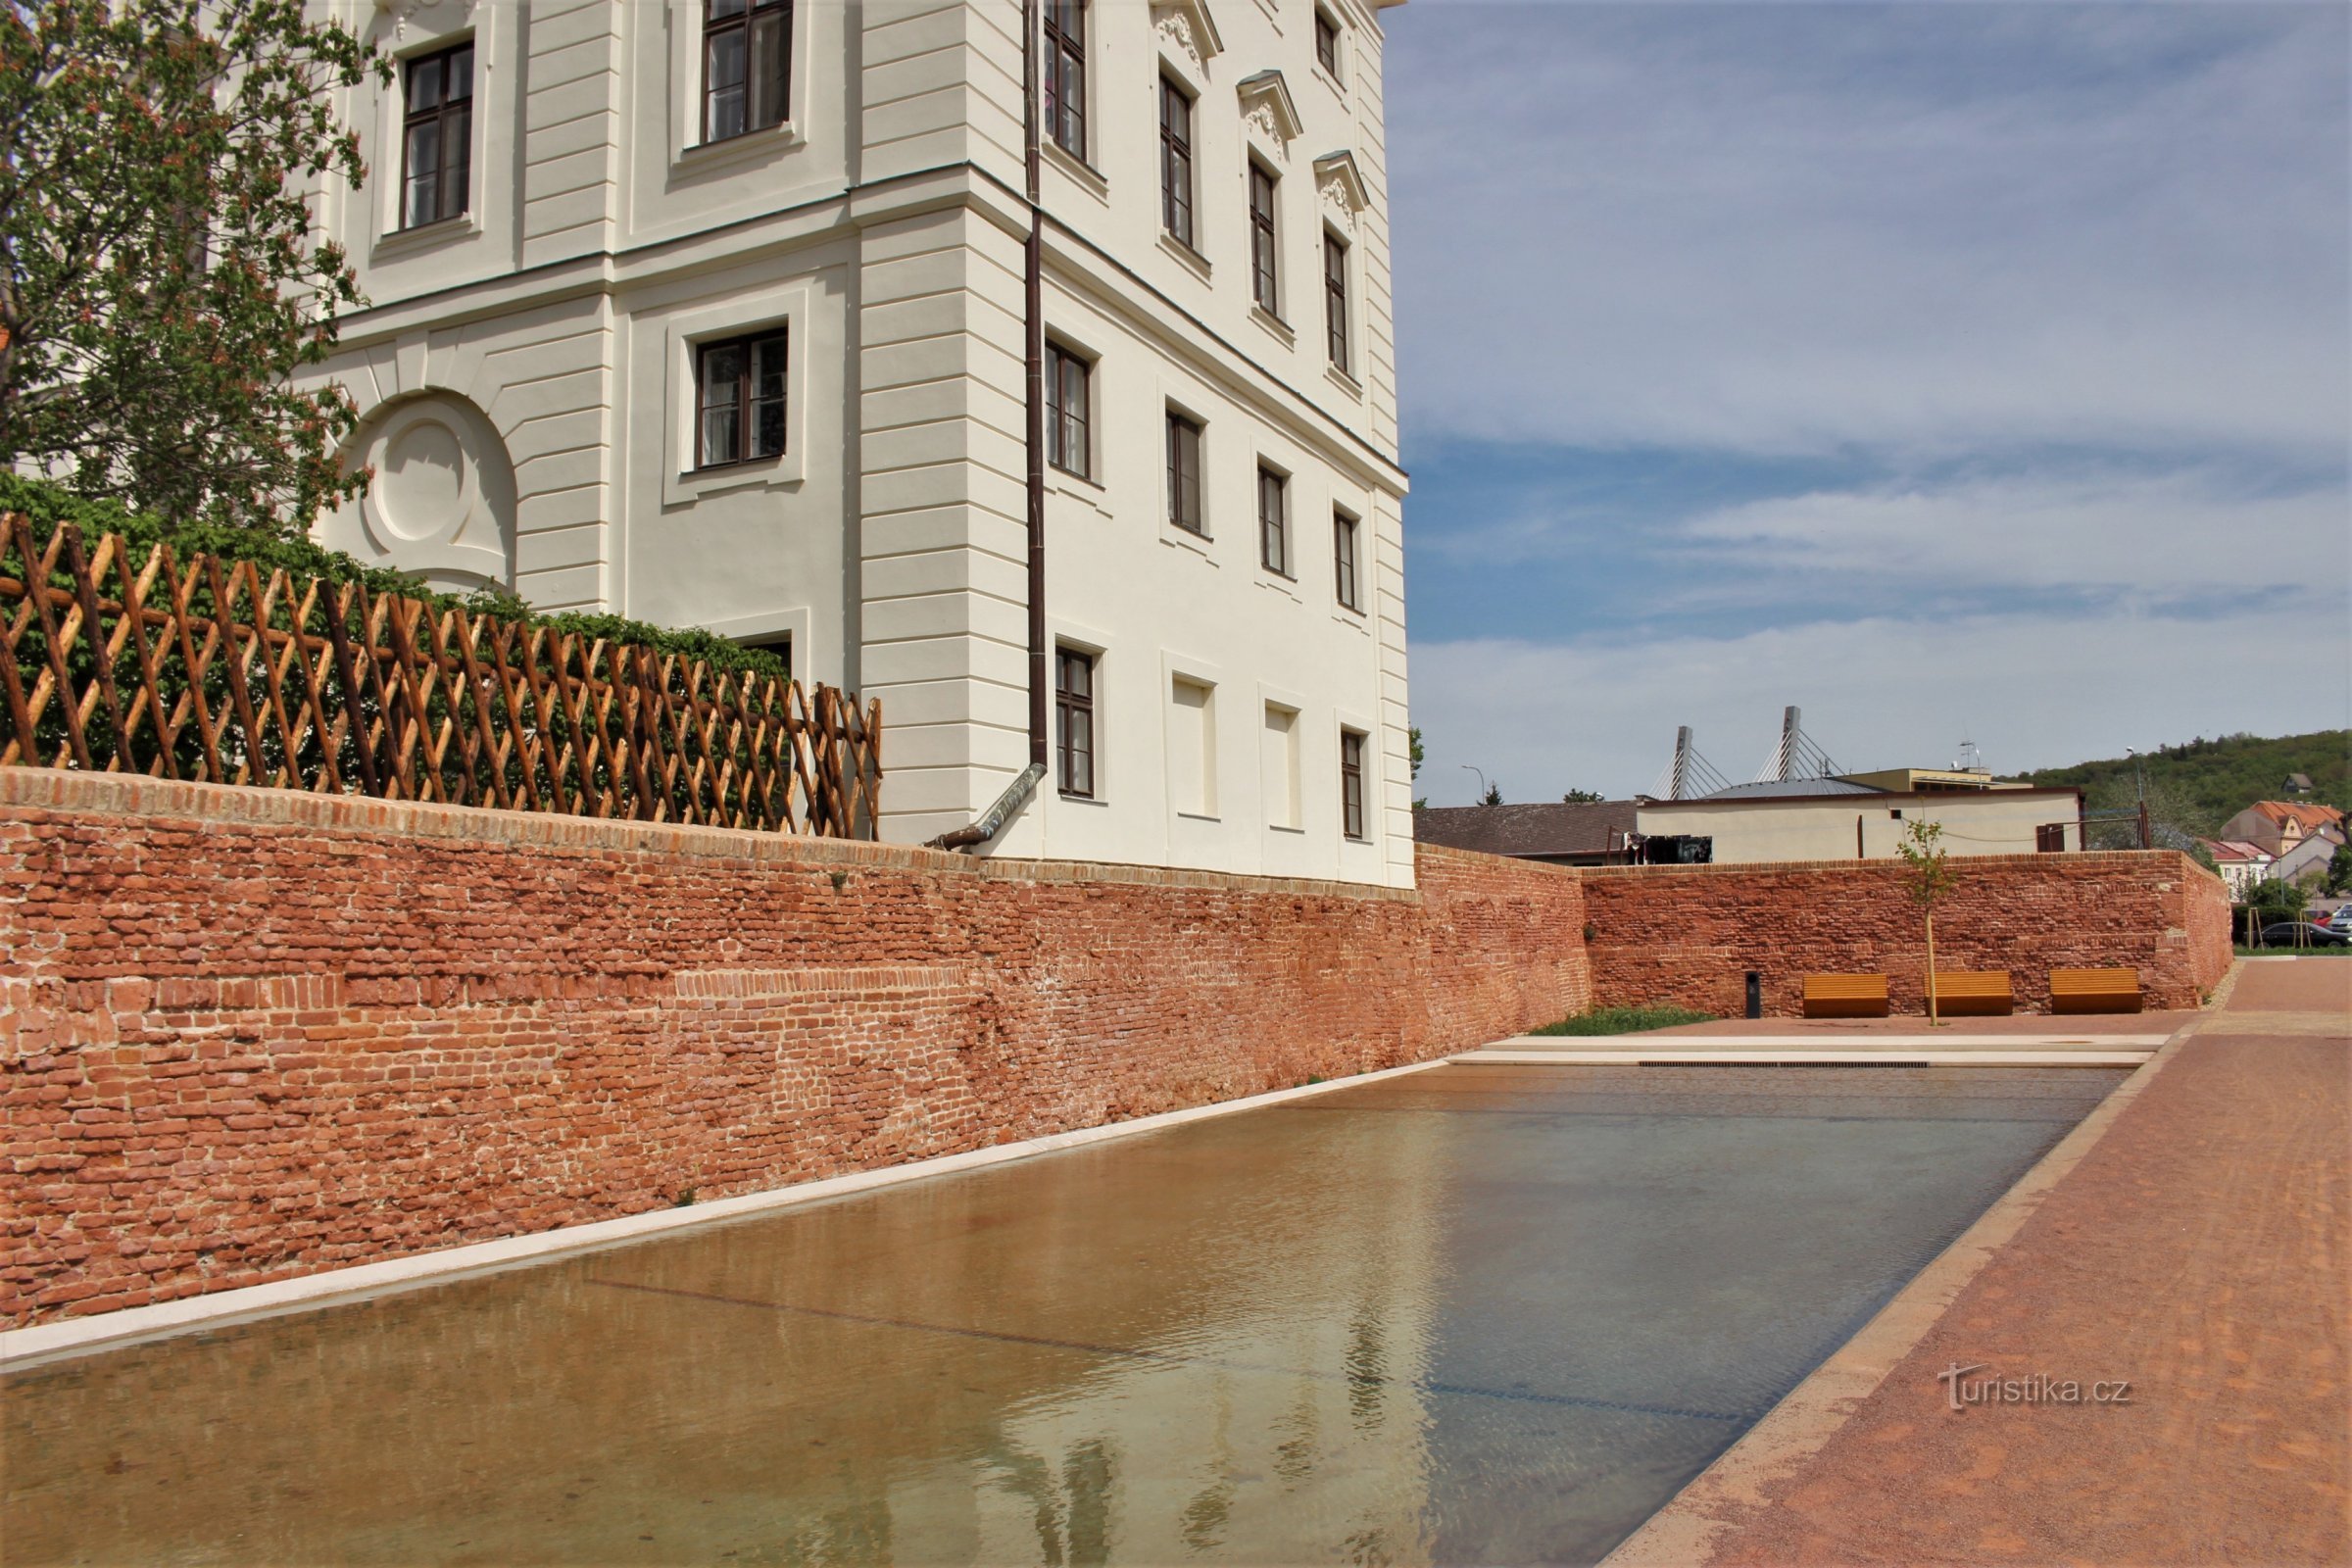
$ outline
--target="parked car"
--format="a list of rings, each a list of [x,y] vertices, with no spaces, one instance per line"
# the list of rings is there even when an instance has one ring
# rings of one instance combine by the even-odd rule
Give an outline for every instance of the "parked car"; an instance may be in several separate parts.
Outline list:
[[[2304,947],[2331,947],[2352,946],[2352,933],[2327,926],[2306,922],[2282,922],[2264,927],[2261,933],[2261,944],[2266,947],[2281,948]]]

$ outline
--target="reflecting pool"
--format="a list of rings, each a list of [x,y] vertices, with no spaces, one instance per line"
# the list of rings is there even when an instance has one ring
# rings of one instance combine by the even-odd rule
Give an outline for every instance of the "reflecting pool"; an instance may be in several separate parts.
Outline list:
[[[31,1367],[0,1381],[7,1562],[727,1563],[1588,1563],[1604,1554],[1835,1348],[2127,1075],[2122,1070],[1455,1066],[499,1274]]]

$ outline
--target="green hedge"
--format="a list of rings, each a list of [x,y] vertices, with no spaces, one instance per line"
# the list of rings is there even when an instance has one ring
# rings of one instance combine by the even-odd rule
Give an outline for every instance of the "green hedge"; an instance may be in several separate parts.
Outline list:
[[[77,497],[52,483],[0,470],[0,513],[23,513],[32,521],[36,547],[44,547],[53,528],[64,521],[76,524],[91,547],[100,533],[120,533],[141,561],[157,543],[168,543],[177,557],[200,553],[340,583],[357,582],[374,593],[400,594],[444,608],[464,607],[470,615],[537,624],[620,645],[644,647],[705,661],[715,669],[781,676],[787,672],[785,662],[768,651],[749,649],[701,628],[672,629],[611,614],[536,613],[519,598],[503,590],[482,590],[466,597],[436,593],[405,574],[368,565],[307,539],[199,522],[176,522],[128,510],[117,502]]]

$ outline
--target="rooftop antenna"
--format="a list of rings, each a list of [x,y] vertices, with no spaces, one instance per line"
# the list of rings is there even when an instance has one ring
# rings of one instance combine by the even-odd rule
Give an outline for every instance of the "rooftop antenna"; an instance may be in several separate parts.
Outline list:
[[[1978,771],[1983,770],[1980,752],[1975,742],[1965,736],[1959,744],[1959,753],[1954,764],[1954,770]]]

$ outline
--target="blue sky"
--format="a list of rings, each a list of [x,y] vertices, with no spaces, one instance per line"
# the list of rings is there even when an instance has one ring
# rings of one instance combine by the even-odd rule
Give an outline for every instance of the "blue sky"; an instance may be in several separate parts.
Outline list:
[[[1842,766],[1948,763],[1963,737],[2007,771],[2240,729],[2274,733],[2352,723],[2352,69],[2347,8],[2330,4],[1571,4],[1550,0],[1418,0],[1384,15],[1404,458],[1413,717],[1430,748],[1419,790],[1441,805],[1470,800],[1475,762],[1514,801],[1650,788],[1681,722],[1730,777],[1755,772],[1789,702]]]

